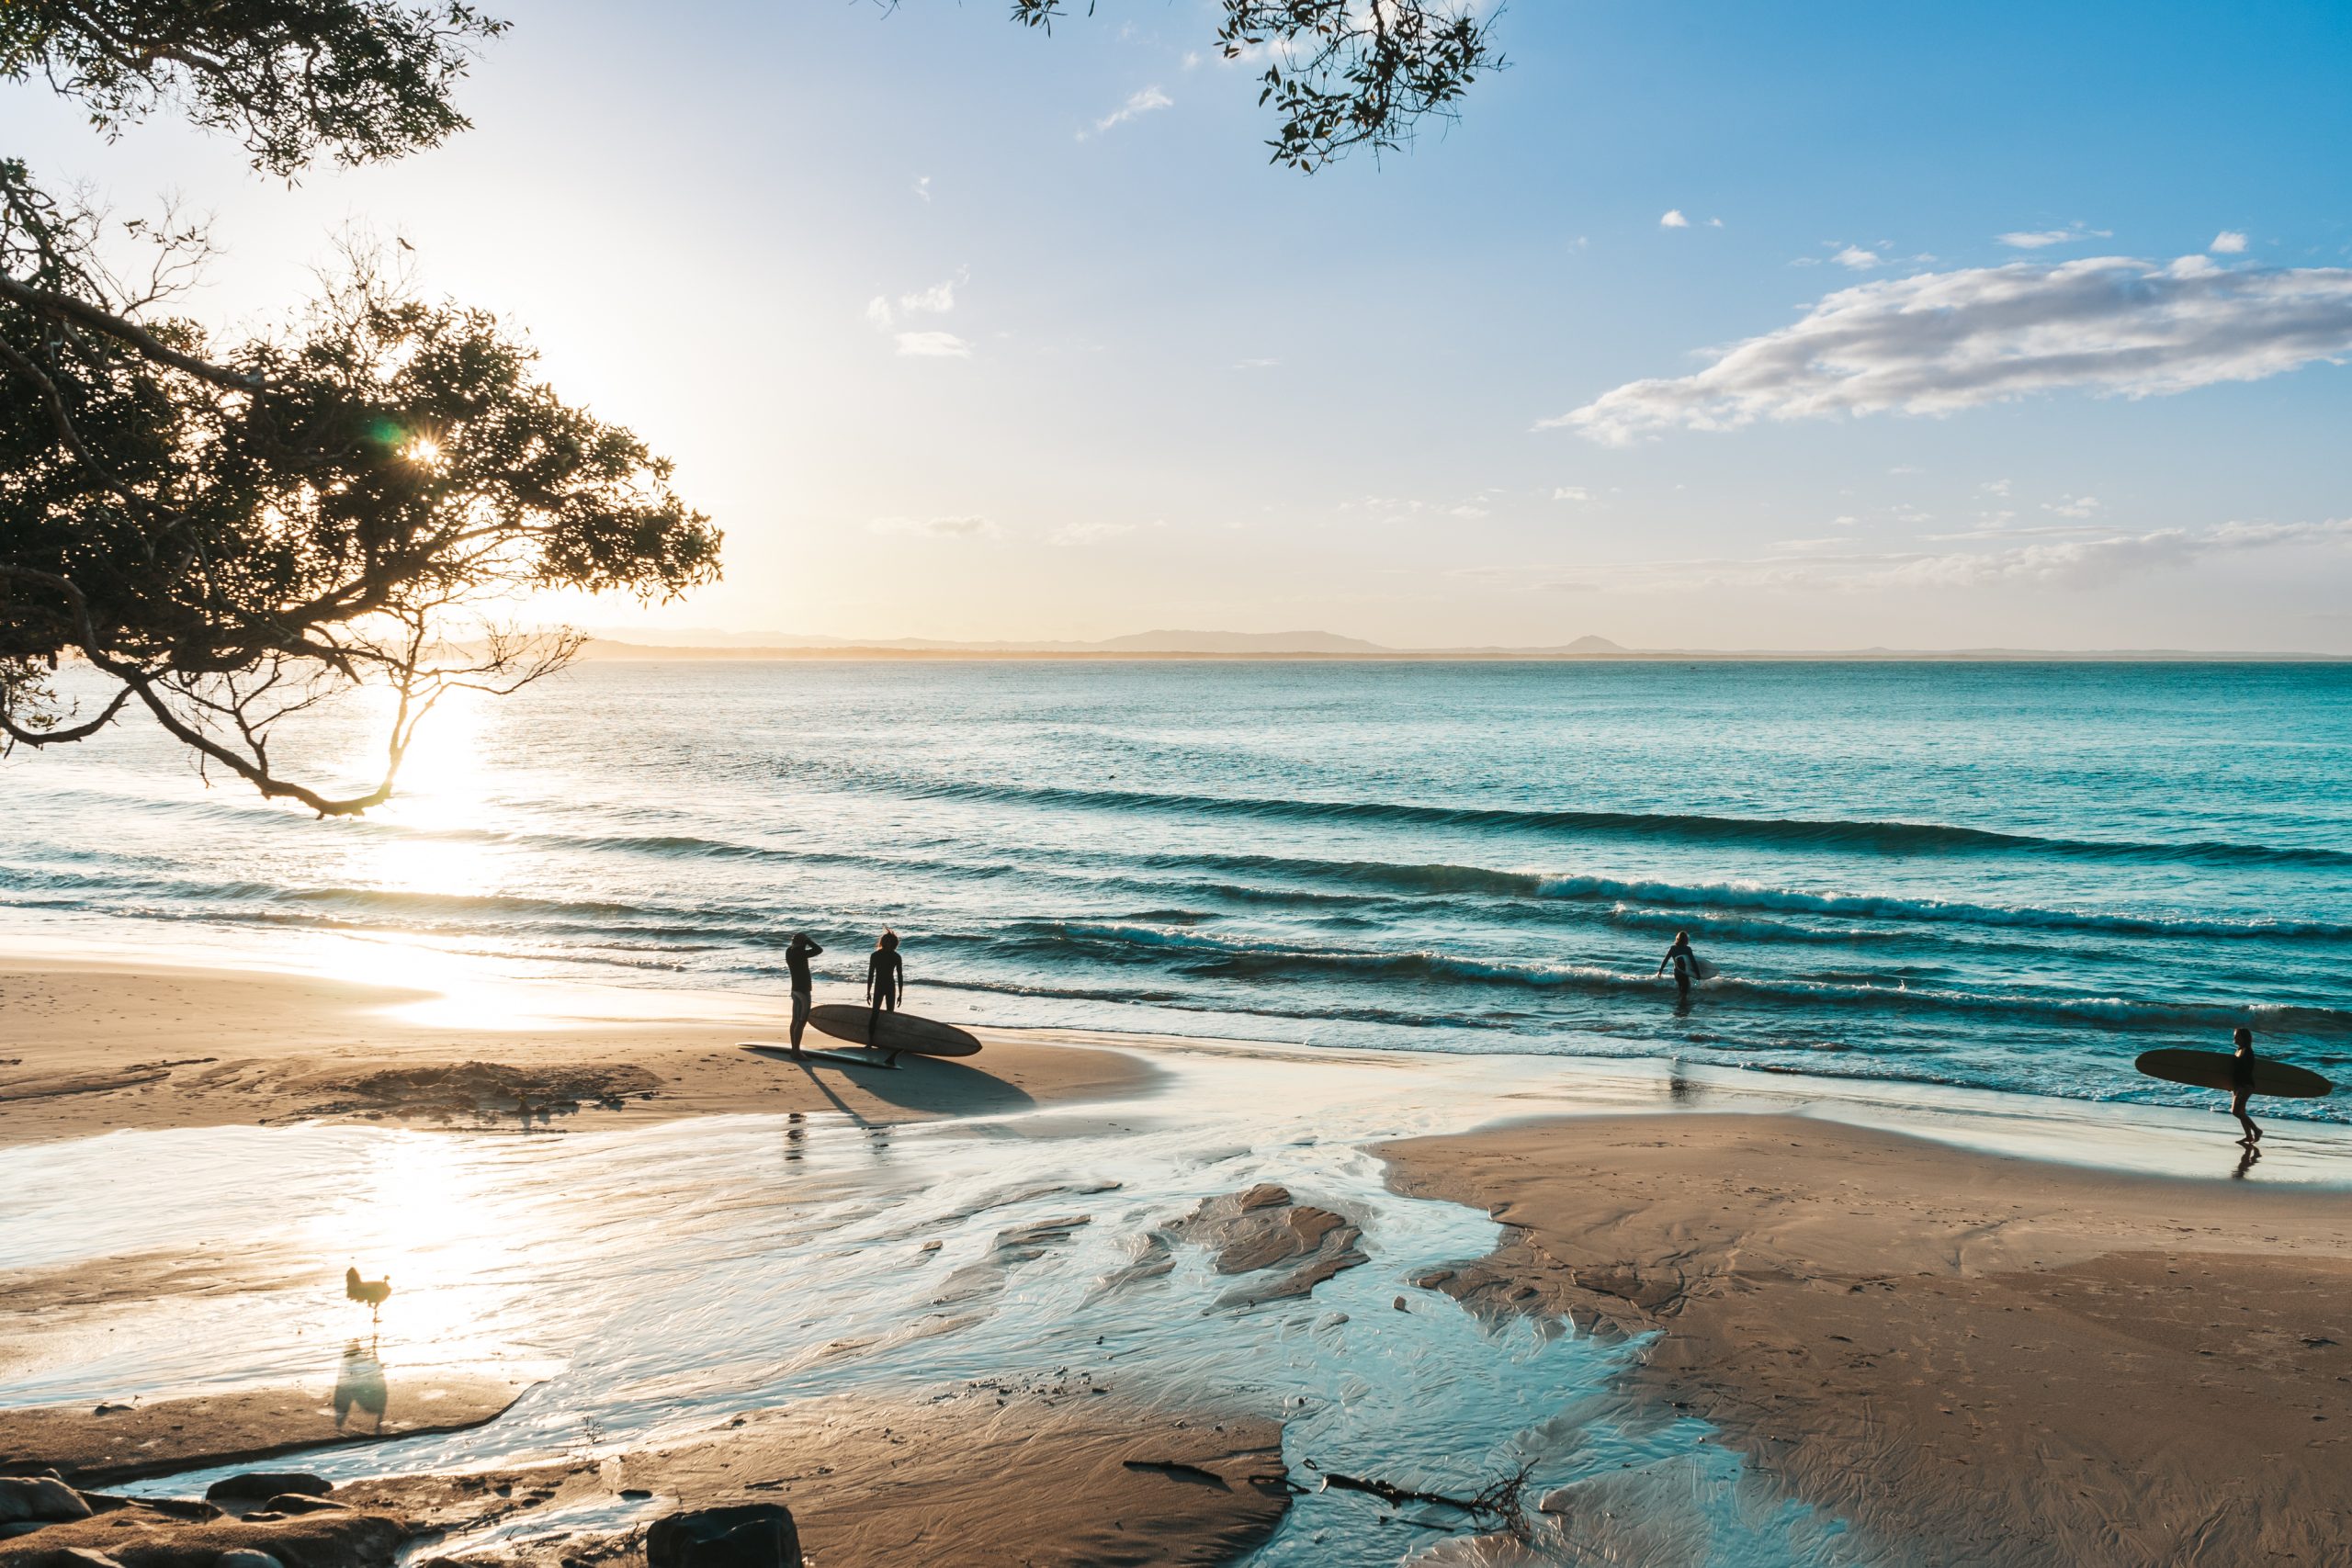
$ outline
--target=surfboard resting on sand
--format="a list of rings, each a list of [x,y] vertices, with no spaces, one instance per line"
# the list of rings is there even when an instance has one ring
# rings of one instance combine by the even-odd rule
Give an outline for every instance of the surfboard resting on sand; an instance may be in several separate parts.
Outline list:
[[[828,1036],[884,1054],[880,1060],[836,1054],[801,1051],[798,1057],[866,1066],[894,1066],[900,1054],[957,1058],[978,1054],[982,1043],[963,1029],[925,1018],[854,1004],[829,1003],[811,1008],[808,1021]],[[742,1048],[766,1054],[790,1050],[770,1043],[743,1042]]]

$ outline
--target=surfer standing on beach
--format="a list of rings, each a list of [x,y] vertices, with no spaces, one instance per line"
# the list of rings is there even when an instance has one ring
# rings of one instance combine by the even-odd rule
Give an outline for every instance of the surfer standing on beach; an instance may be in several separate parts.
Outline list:
[[[785,954],[790,979],[791,1010],[789,1040],[792,1054],[798,1056],[812,1004],[812,981],[809,960],[825,950],[805,932],[795,932]]]
[[[899,939],[894,931],[886,929],[877,940],[874,953],[870,955],[866,983],[867,1004],[876,1011],[898,1010],[905,984],[903,962],[898,951]]]
[[[1687,931],[1679,931],[1670,947],[1656,972],[1662,976],[1669,962],[1673,965],[1678,992],[1687,998],[1699,962],[1691,947]]]
[[[2256,1059],[2253,1050],[2253,1034],[2251,1029],[2241,1025],[2233,1032],[2234,1051],[2232,1065],[2231,1111],[2245,1130],[2245,1135],[2238,1142],[2252,1150],[2259,1142],[2264,1134],[2248,1113],[2248,1101],[2253,1091]]]

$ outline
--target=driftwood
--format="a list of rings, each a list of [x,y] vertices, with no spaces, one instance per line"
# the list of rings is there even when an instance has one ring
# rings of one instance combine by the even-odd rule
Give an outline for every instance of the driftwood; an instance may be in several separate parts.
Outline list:
[[[1532,1461],[1523,1463],[1513,1472],[1498,1479],[1472,1497],[1460,1497],[1399,1486],[1387,1482],[1320,1470],[1309,1461],[1309,1467],[1318,1469],[1325,1488],[1352,1491],[1373,1495],[1393,1506],[1425,1504],[1449,1508],[1469,1516],[1474,1522],[1484,1527],[1507,1529],[1516,1535],[1525,1532],[1521,1499],[1533,1470]]]

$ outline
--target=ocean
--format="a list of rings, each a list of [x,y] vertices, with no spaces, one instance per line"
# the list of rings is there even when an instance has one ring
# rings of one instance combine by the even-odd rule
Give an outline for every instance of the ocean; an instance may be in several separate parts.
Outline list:
[[[225,780],[208,789],[175,746],[136,721],[89,744],[0,761],[0,929],[163,950],[182,934],[268,956],[316,932],[380,948],[386,979],[419,947],[632,984],[782,991],[790,934],[817,936],[820,1000],[854,998],[876,932],[902,935],[913,1010],[959,1021],[1211,1034],[1357,1048],[1649,1058],[2096,1099],[2212,1105],[2218,1097],[2139,1077],[2132,1057],[2160,1044],[2225,1049],[2232,1026],[2250,1023],[2261,1050],[2341,1079],[2352,1075],[2352,666],[2285,664],[1868,663],[843,662],[587,664],[509,700],[470,700],[435,716],[399,801],[366,819],[318,821]],[[1684,1000],[1655,970],[1677,930],[1719,971]],[[2270,1115],[2352,1122],[2352,1097],[2267,1104]],[[363,743],[344,715],[314,738],[330,753]]]

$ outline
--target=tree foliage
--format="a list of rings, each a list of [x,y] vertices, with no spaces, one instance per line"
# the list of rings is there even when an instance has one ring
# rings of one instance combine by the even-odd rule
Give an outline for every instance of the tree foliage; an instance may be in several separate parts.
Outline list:
[[[1476,77],[1506,64],[1474,0],[1216,0],[1221,12],[1216,41],[1227,60],[1264,62],[1260,103],[1272,105],[1282,119],[1270,144],[1272,163],[1310,172],[1353,149],[1394,150],[1408,141],[1420,122],[1431,116],[1451,119]],[[1014,20],[1046,29],[1066,12],[1067,0],[1012,0]]]
[[[488,313],[422,299],[371,245],[350,244],[315,299],[272,334],[220,344],[170,306],[210,253],[203,229],[166,215],[120,226],[147,265],[135,280],[108,266],[106,215],[41,189],[20,162],[0,159],[0,739],[34,747],[83,739],[128,711],[145,712],[205,761],[323,813],[359,813],[389,797],[417,723],[450,688],[510,692],[566,662],[579,638],[500,630],[490,615],[520,593],[556,587],[667,596],[716,577],[719,534],[671,491],[671,468],[632,434],[567,405],[533,374],[532,351]],[[447,100],[471,42],[502,28],[464,5],[429,12],[369,0],[9,1],[0,7],[0,71],[46,79],[86,106],[102,131],[167,104],[239,137],[259,170],[289,175],[321,156],[356,164],[430,144],[466,124]],[[371,787],[341,794],[288,775],[270,747],[283,721],[359,684],[391,694],[383,763]],[[77,655],[112,687],[95,715],[61,703],[53,671]]]

